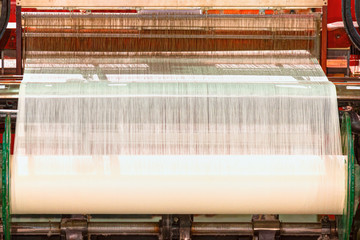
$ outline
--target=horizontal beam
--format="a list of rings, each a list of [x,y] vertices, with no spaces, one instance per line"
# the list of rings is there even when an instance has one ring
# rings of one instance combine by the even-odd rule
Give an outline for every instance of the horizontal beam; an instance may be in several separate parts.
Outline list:
[[[302,35],[308,35],[304,32],[317,31],[317,22],[321,20],[318,13],[302,15],[298,14],[266,15],[203,15],[171,15],[161,14],[156,16],[149,14],[132,14],[110,13],[93,13],[89,14],[73,13],[48,13],[26,12],[22,14],[23,24],[26,33],[33,32],[44,32],[49,31],[52,33],[65,29],[67,33],[72,29],[77,32],[92,29],[97,31],[101,30],[101,37],[106,29],[114,33],[118,30],[142,30],[205,30],[205,29],[214,31],[218,30],[237,31],[279,31],[302,32]],[[80,20],[80,29],[78,26]]]
[[[158,223],[154,222],[127,222],[88,222],[86,225],[86,232],[92,235],[156,235],[160,234],[160,227]],[[191,234],[195,236],[207,236],[211,235],[224,236],[252,236],[256,231],[263,230],[274,230],[273,224],[267,222],[261,223],[261,229],[257,229],[256,224],[250,222],[248,223],[200,223],[193,223],[191,229]],[[60,235],[65,229],[60,222],[19,222],[17,223],[12,223],[11,231],[12,235]],[[324,228],[321,223],[279,223],[277,230],[283,236],[319,236],[324,233],[328,235],[335,234],[333,228],[329,226]],[[0,233],[2,233],[2,225],[0,228]]]
[[[290,7],[311,8],[322,7],[323,5],[327,5],[327,0],[236,0],[238,1],[230,0],[200,0],[196,1],[190,0],[158,0],[154,1],[144,0],[133,0],[129,1],[109,0],[106,1],[90,0],[17,0],[17,5],[24,7],[37,7],[48,8],[57,7],[72,8],[70,7],[79,8],[83,7],[86,8],[118,8],[129,7],[133,8],[137,7],[171,8],[191,7],[214,8],[243,8],[252,7],[256,8],[279,7]]]

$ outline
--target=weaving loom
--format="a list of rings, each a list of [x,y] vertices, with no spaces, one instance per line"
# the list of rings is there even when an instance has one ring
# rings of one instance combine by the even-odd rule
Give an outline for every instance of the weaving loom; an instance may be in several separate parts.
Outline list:
[[[11,112],[7,112],[3,145],[2,194],[3,232],[5,240],[33,236],[62,237],[66,239],[115,239],[134,238],[167,240],[214,239],[349,239],[354,236],[352,225],[359,195],[354,183],[358,176],[355,164],[350,114],[344,112],[339,120],[337,89],[327,78],[319,64],[321,11],[326,2],[321,0],[297,1],[143,1],[70,1],[18,0],[17,6],[42,11],[24,11],[22,15],[24,75],[19,91],[14,150],[11,154]],[[258,15],[241,14],[243,9],[262,9]],[[69,12],[45,11],[60,8],[73,10]]]

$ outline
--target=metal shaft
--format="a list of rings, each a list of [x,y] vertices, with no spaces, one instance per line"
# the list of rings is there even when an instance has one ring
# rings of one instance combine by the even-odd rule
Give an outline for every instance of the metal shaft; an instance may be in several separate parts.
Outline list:
[[[102,235],[106,234],[115,235],[158,235],[160,231],[158,223],[141,222],[137,223],[129,222],[87,222],[87,232],[92,235]],[[191,232],[193,236],[207,235],[238,236],[252,236],[256,230],[252,222],[246,223],[196,223],[192,223]],[[60,222],[20,222],[12,224],[11,231],[12,235],[60,235],[62,230]],[[278,230],[282,236],[319,236],[322,234],[329,234],[333,232],[330,228],[324,228],[321,223],[281,223]],[[266,223],[262,223],[261,231],[267,229]],[[269,230],[274,230],[273,224],[268,225]],[[3,230],[1,226],[0,231],[2,234]]]

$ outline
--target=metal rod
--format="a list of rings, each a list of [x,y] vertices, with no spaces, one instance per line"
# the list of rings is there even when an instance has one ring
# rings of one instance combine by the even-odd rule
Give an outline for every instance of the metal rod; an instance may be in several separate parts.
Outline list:
[[[87,232],[92,235],[104,235],[108,234],[113,235],[158,235],[160,231],[158,222],[87,222]],[[242,223],[210,223],[194,222],[191,228],[191,234],[195,236],[215,235],[228,236],[252,236],[256,230],[252,222]],[[12,223],[11,231],[12,235],[59,235],[61,232],[61,224],[58,222],[20,222],[16,223]],[[281,223],[279,230],[281,235],[286,236],[318,236],[324,233],[329,234],[332,232],[330,228],[324,228],[321,223]],[[262,230],[266,230],[266,221],[262,225]],[[273,227],[270,223],[269,227],[270,231]],[[0,226],[0,233],[4,230]]]
[[[18,112],[18,110],[12,109],[0,109],[0,114],[17,114]]]
[[[88,225],[88,233],[94,235],[108,234],[121,235],[157,235],[159,232],[159,224],[157,223],[112,223],[114,222],[109,223],[93,222],[89,222]]]
[[[360,101],[360,96],[350,96],[338,95],[337,98],[337,100],[342,101],[348,100],[350,101],[357,100],[355,101]],[[17,114],[18,112],[18,110],[2,109],[0,109],[0,114],[5,114],[9,113],[13,115]],[[11,95],[1,96],[0,94],[0,99],[18,99],[18,95]],[[50,98],[50,96],[45,96],[48,98]],[[91,97],[93,96],[88,96]]]
[[[154,19],[154,14],[123,13],[92,13],[86,14],[74,12],[23,12],[22,16],[27,19],[36,18],[34,19],[43,18],[82,18],[80,19],[87,18],[115,18],[143,19]],[[156,14],[156,19],[170,19],[168,18],[177,19],[233,19],[244,19],[262,18],[270,19],[275,17],[272,15],[242,14],[186,14],[175,14],[171,15],[167,14]],[[313,18],[319,16],[319,14],[316,13],[312,14],[300,14],[296,15],[296,18],[306,19]],[[294,18],[295,14],[284,14],[280,17],[284,19],[289,18]]]
[[[357,100],[355,101],[360,101],[360,96],[337,96],[337,99],[342,101],[346,101],[347,100],[352,101]]]
[[[44,222],[40,222],[38,223],[13,223],[11,229],[12,236],[13,235],[49,235],[47,236],[56,235],[60,235],[61,232],[60,227],[60,223]],[[2,228],[1,231],[2,233]]]
[[[252,223],[193,223],[192,230],[192,235],[249,235],[253,235],[255,229],[254,228]],[[281,223],[279,228],[281,235],[286,236],[316,236],[321,235],[325,231],[330,233],[330,229],[323,229],[321,223]],[[261,230],[265,230],[268,228],[271,230],[273,229],[273,225],[271,223],[268,227],[265,221],[264,223],[263,221]]]
[[[259,57],[266,58],[280,55],[279,58],[283,58],[292,57],[296,54],[297,59],[307,59],[312,56],[308,51],[304,50],[275,50],[273,51],[262,50],[258,51],[200,51],[192,52],[194,51],[168,52],[154,52],[150,51],[142,52],[91,52],[87,51],[81,52],[76,52],[76,56],[80,56],[103,57],[103,56],[110,57],[121,57],[152,56],[150,57],[157,56],[165,57],[172,56],[193,56],[202,57],[206,56],[227,57],[244,57],[248,58]],[[57,57],[61,57],[74,56],[74,52],[70,51],[65,51],[61,52],[57,51],[28,51],[27,55],[31,56],[46,57],[52,56]]]
[[[331,233],[330,229],[323,229],[321,223],[281,223],[280,234],[284,236],[318,236],[322,234],[329,234]]]
[[[308,40],[315,39],[317,36],[295,36],[279,35],[275,36],[267,35],[224,35],[202,34],[197,35],[177,34],[140,34],[142,33],[134,34],[122,34],[110,33],[106,34],[102,33],[103,34],[91,33],[25,33],[24,36],[26,37],[30,37],[34,38],[39,37],[54,37],[58,38],[63,37],[68,37],[97,38],[167,38],[177,38],[196,39],[200,39],[204,38],[211,39],[246,39],[277,40]]]
[[[253,235],[253,227],[252,223],[193,223],[191,230],[192,235],[233,235],[248,236]]]

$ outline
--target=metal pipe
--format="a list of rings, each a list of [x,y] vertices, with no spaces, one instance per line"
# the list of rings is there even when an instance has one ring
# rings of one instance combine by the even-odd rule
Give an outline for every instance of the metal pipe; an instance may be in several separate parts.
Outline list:
[[[47,236],[56,235],[60,235],[61,231],[60,227],[60,223],[46,222],[39,222],[37,223],[12,223],[11,230],[11,234],[14,235],[49,235]],[[2,229],[1,227],[1,231],[2,233]]]
[[[158,222],[87,222],[87,233],[94,235],[103,235],[107,234],[116,235],[158,235],[160,231]],[[256,230],[252,222],[240,223],[214,223],[194,222],[191,228],[191,234],[195,236],[213,235],[230,236],[252,236]],[[16,222],[12,224],[11,231],[12,235],[59,235],[61,232],[61,224],[58,222]],[[330,234],[333,232],[330,228],[324,228],[321,223],[281,223],[278,230],[282,236],[318,236],[322,234]],[[267,230],[267,222],[261,222],[261,230]],[[269,224],[269,230],[273,230],[273,224]],[[0,233],[4,230],[0,226]]]
[[[82,19],[93,18],[103,18],[107,19],[110,18],[114,18],[143,19],[154,19],[154,14],[123,13],[88,13],[88,14],[73,12],[22,12],[22,17],[27,19],[31,19],[33,18],[37,19],[42,18],[69,18],[74,19],[78,18]],[[261,18],[270,19],[275,17],[272,15],[242,14],[187,14],[183,14],[156,14],[156,19],[170,19],[168,18],[177,19],[229,19],[233,18],[237,19],[242,18],[250,18],[248,19]],[[295,16],[302,19],[313,18],[320,15],[316,13],[312,14],[299,14]],[[280,17],[285,19],[290,17],[294,19],[294,14],[284,14]]]
[[[87,231],[89,234],[96,235],[112,234],[113,235],[155,235],[159,234],[159,224],[154,222],[140,222],[136,223],[116,222],[87,222]],[[39,223],[31,222],[20,222],[16,223],[12,223],[11,232],[14,235],[49,235],[47,236],[56,235],[60,235],[61,231],[61,224],[58,222],[37,222]],[[0,232],[2,233],[3,230],[0,226]]]
[[[145,222],[147,223],[122,223],[110,222],[106,223],[98,222],[89,222],[88,225],[88,232],[89,234],[98,235],[106,234],[121,235],[155,235],[159,234],[159,224],[157,223]]]
[[[192,235],[237,235],[244,236],[253,235],[253,227],[252,223],[193,223],[191,230]]]
[[[140,33],[134,34],[107,33],[98,34],[96,33],[25,33],[24,36],[33,38],[40,37],[53,37],[60,38],[60,37],[64,38],[68,37],[69,38],[73,37],[92,38],[177,38],[181,39],[184,38],[201,39],[205,38],[209,39],[252,39],[271,40],[275,39],[288,40],[312,40],[316,39],[316,35],[308,36],[301,36],[279,35],[275,36],[269,35],[225,35],[203,34],[194,35],[180,34],[144,34]]]
[[[340,101],[360,101],[360,96],[339,96],[338,94],[337,99]]]
[[[10,109],[0,109],[0,114],[17,114],[18,112],[18,110]]]
[[[193,223],[192,228],[192,235],[237,235],[244,236],[253,235],[254,231],[256,231],[253,226],[253,223]],[[270,224],[268,227],[266,222],[262,222],[261,226],[261,230],[267,230],[269,227],[269,230],[279,230],[281,235],[286,236],[318,236],[324,233],[330,234],[331,229],[323,229],[321,223],[281,223],[279,228],[274,228],[273,224]]]
[[[344,92],[340,89],[338,90],[337,99],[339,101],[360,101],[360,95],[353,94],[353,95],[348,94],[350,95],[344,94]],[[14,94],[7,94],[1,95],[0,93],[0,99],[18,99],[18,94],[15,94],[18,92],[14,92]],[[0,109],[0,114],[5,114],[9,113],[14,115],[17,114],[18,110],[6,109]],[[342,85],[346,86],[349,85],[353,85],[351,84],[335,84],[339,86]],[[21,83],[15,83],[12,85],[18,85]]]
[[[330,234],[331,233],[330,229],[323,229],[321,223],[281,223],[280,232],[281,235],[286,236],[318,236],[324,233]]]
[[[136,57],[140,56],[143,57],[148,56],[152,57],[157,56],[161,57],[178,56],[200,57],[215,56],[220,58],[225,57],[243,57],[250,58],[259,57],[266,58],[280,55],[279,58],[282,59],[296,55],[296,59],[303,59],[307,61],[311,55],[308,51],[302,50],[277,50],[271,51],[261,50],[259,51],[220,51],[216,52],[208,51],[192,51],[170,52],[154,52],[150,51],[142,52],[92,52],[86,51],[80,52],[76,52],[76,56],[95,57]],[[56,57],[60,58],[65,57],[73,57],[75,52],[69,51],[60,52],[56,51],[28,51],[26,55],[33,57]],[[207,59],[207,61],[211,61],[211,59]]]

